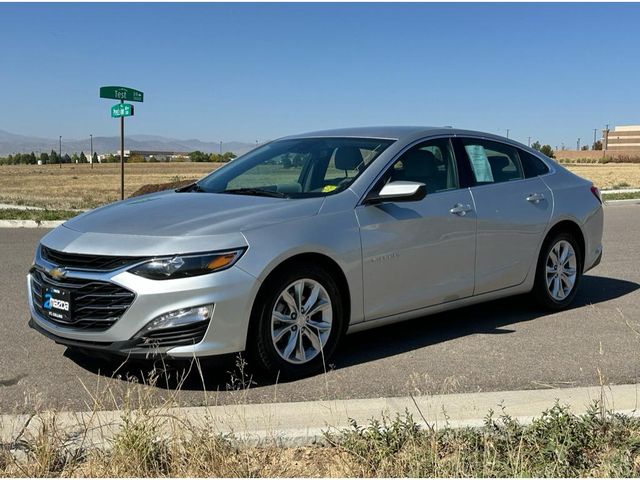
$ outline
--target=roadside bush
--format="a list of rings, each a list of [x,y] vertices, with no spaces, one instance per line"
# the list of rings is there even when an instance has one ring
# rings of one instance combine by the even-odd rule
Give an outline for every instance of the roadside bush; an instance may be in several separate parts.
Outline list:
[[[332,444],[347,454],[344,463],[346,475],[386,477],[406,476],[411,477],[467,477],[511,477],[515,476],[538,477],[579,477],[584,476],[627,477],[640,475],[640,420],[633,417],[603,413],[595,403],[586,415],[578,416],[571,414],[567,408],[556,405],[529,425],[524,425],[504,414],[497,419],[491,414],[487,417],[483,428],[447,429],[438,431],[418,428],[409,416],[363,428],[354,423],[351,428],[328,438]]]

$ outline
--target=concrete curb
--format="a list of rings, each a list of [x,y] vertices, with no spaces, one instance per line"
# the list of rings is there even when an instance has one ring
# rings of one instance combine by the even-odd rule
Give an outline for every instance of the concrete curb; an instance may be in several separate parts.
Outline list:
[[[640,204],[640,198],[635,198],[637,199],[631,199],[609,200],[604,200],[603,203],[605,206],[608,205],[615,205],[636,204]]]
[[[39,210],[37,211],[47,210],[47,208],[40,207],[34,206],[0,203],[0,209],[5,209],[28,210]],[[69,209],[62,209],[62,210],[78,212],[84,212],[88,209],[75,209],[71,208]]]
[[[603,190],[602,189],[601,194],[608,194],[627,193],[638,193],[640,192],[640,188],[627,188],[625,189],[619,189]]]
[[[54,221],[46,221],[24,220],[0,220],[0,228],[54,228],[64,223],[66,220]]]
[[[417,423],[437,429],[482,426],[488,413],[494,411],[496,417],[504,413],[527,424],[558,402],[569,407],[574,414],[583,414],[596,402],[600,402],[607,410],[636,416],[640,398],[640,384],[601,387],[581,387],[556,389],[492,392],[389,398],[340,400],[156,409],[144,414],[138,411],[128,412],[131,417],[157,423],[160,434],[169,436],[187,422],[196,427],[207,427],[213,432],[229,436],[239,445],[265,445],[295,446],[325,443],[325,432],[334,432],[349,427],[351,419],[361,425],[367,425],[372,419],[391,418],[409,413]],[[0,443],[16,445],[19,439],[34,438],[45,421],[55,418],[58,431],[64,431],[72,438],[82,438],[84,446],[92,445],[106,448],[123,425],[125,414],[121,411],[100,411],[96,412],[46,412],[35,417],[24,415],[0,415]]]

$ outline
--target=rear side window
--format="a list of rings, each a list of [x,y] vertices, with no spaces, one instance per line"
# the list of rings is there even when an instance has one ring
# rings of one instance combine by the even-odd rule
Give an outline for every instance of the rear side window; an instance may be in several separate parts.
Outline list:
[[[545,174],[549,172],[549,169],[545,163],[541,160],[535,156],[523,150],[518,150],[518,151],[525,175],[526,178],[529,178]]]
[[[525,178],[523,170],[518,156],[517,149],[509,145],[499,143],[487,140],[473,139],[463,139],[462,140],[471,168],[475,182],[479,185],[504,182],[521,179]]]

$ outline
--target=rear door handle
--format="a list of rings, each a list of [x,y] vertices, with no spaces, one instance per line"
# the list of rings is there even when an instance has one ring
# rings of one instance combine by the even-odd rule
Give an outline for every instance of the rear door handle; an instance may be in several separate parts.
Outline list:
[[[535,193],[528,195],[526,198],[526,200],[532,203],[537,204],[542,200],[545,198],[543,194],[539,193]]]
[[[460,216],[464,216],[468,212],[472,210],[472,208],[469,204],[465,205],[458,203],[457,203],[454,207],[450,209],[450,213],[453,214]]]

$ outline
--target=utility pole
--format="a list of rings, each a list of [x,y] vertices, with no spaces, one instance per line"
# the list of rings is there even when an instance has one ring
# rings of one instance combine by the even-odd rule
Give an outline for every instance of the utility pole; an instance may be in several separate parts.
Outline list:
[[[90,159],[91,169],[93,169],[93,149],[92,134],[90,134],[90,148],[91,154]]]
[[[506,137],[508,140],[509,136],[510,129],[506,129]]]
[[[580,137],[578,137],[577,142],[577,149],[579,152],[580,148],[580,139],[581,141]]]
[[[61,142],[62,136],[59,136],[59,167],[62,168],[62,164],[61,159],[62,159],[61,154]]]
[[[531,138],[529,135],[528,140],[528,145],[530,148],[531,144],[531,140],[530,142]]]
[[[593,139],[593,147],[595,150],[595,146],[597,139],[597,128],[594,128],[593,130],[594,134]]]

